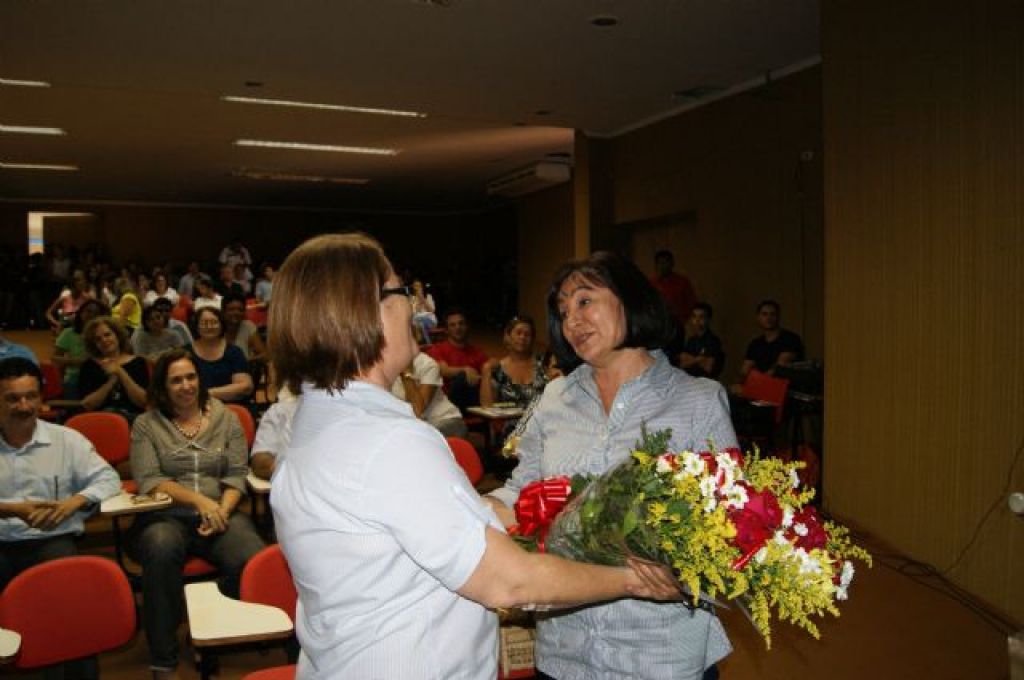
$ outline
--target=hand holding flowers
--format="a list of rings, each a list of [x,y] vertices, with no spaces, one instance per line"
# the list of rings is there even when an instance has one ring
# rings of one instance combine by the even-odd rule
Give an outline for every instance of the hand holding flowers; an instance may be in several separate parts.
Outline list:
[[[867,552],[851,543],[846,528],[821,519],[811,504],[814,490],[800,490],[797,471],[802,464],[754,455],[743,457],[738,450],[667,453],[670,429],[652,434],[645,432],[631,458],[599,478],[547,479],[524,487],[516,507],[521,541],[531,547],[574,559],[609,565],[630,564],[654,593],[670,584],[651,564],[637,566],[636,558],[670,567],[692,605],[705,607],[717,597],[738,601],[771,647],[771,616],[799,625],[817,638],[818,630],[811,618],[827,612],[838,616],[836,601],[845,599],[853,573],[852,558],[871,563]]]

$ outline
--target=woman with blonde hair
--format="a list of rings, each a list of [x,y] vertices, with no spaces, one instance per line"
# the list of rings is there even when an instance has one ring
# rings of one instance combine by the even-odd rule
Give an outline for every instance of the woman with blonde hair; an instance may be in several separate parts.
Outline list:
[[[457,465],[440,432],[414,416],[411,407],[389,391],[418,350],[411,324],[410,286],[403,286],[377,241],[359,233],[311,238],[289,256],[276,277],[270,324],[270,352],[282,380],[300,396],[288,447],[276,464],[271,495],[276,531],[300,595],[296,628],[302,650],[296,676],[299,680],[379,677],[394,680],[492,680],[497,674],[497,607],[537,603],[563,605],[631,596],[668,598],[679,596],[672,578],[646,565],[622,568],[580,564],[549,555],[527,553],[513,541]]]

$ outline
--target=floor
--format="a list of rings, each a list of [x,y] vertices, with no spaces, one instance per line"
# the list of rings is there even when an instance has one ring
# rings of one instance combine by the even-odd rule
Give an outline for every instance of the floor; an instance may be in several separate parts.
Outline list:
[[[970,609],[936,591],[937,582],[920,583],[897,568],[902,559],[867,536],[859,541],[879,557],[872,569],[860,569],[851,590],[851,599],[842,606],[842,617],[821,622],[822,639],[817,641],[802,632],[782,624],[775,625],[773,649],[766,650],[762,641],[740,611],[733,609],[719,612],[734,647],[733,653],[720,665],[723,680],[863,679],[998,680],[1010,678],[1006,628],[998,629]],[[101,656],[102,676],[108,680],[147,678],[145,641],[141,633],[129,647]],[[285,663],[283,650],[236,652],[222,656],[220,679],[235,680],[250,671]],[[108,555],[105,524],[92,520],[85,550]],[[45,332],[8,332],[9,339],[30,344],[46,357],[50,341]],[[181,665],[181,678],[199,677],[190,663]],[[14,675],[10,669],[0,669],[0,676]]]

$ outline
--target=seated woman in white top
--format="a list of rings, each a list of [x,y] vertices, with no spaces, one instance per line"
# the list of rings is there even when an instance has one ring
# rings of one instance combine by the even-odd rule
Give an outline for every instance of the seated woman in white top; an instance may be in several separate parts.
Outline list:
[[[214,289],[212,280],[207,274],[201,274],[196,280],[194,285],[195,295],[192,302],[194,312],[207,307],[212,307],[220,310],[223,298]]]
[[[294,250],[277,275],[269,328],[272,358],[284,383],[301,395],[286,453],[276,464],[271,499],[277,533],[299,593],[296,630],[301,649],[296,678],[307,680],[346,678],[387,678],[391,680],[493,680],[497,674],[497,618],[492,608],[537,603],[565,605],[630,596],[679,598],[675,581],[667,571],[638,563],[627,569],[575,563],[552,555],[528,553],[507,536],[489,504],[482,500],[456,462],[439,432],[414,416],[411,407],[390,393],[391,386],[419,351],[412,333],[408,286],[402,285],[377,242],[362,234],[330,234],[313,238]]]
[[[409,367],[403,371],[392,387],[392,393],[411,404],[415,415],[434,426],[445,436],[465,437],[468,431],[460,411],[447,397],[441,388],[443,381],[438,363],[423,352],[419,352]]]
[[[146,292],[143,301],[144,307],[150,307],[158,298],[164,298],[170,301],[172,307],[177,305],[179,298],[178,292],[173,288],[169,287],[166,275],[162,273],[157,273],[153,279],[153,285],[152,289]]]

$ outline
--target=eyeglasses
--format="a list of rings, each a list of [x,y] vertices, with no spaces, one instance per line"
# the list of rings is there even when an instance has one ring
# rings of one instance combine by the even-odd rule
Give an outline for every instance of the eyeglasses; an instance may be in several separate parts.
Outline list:
[[[391,287],[382,287],[380,290],[380,300],[383,301],[389,296],[394,295],[402,295],[408,297],[413,294],[412,287],[408,285],[401,285],[403,286]]]

